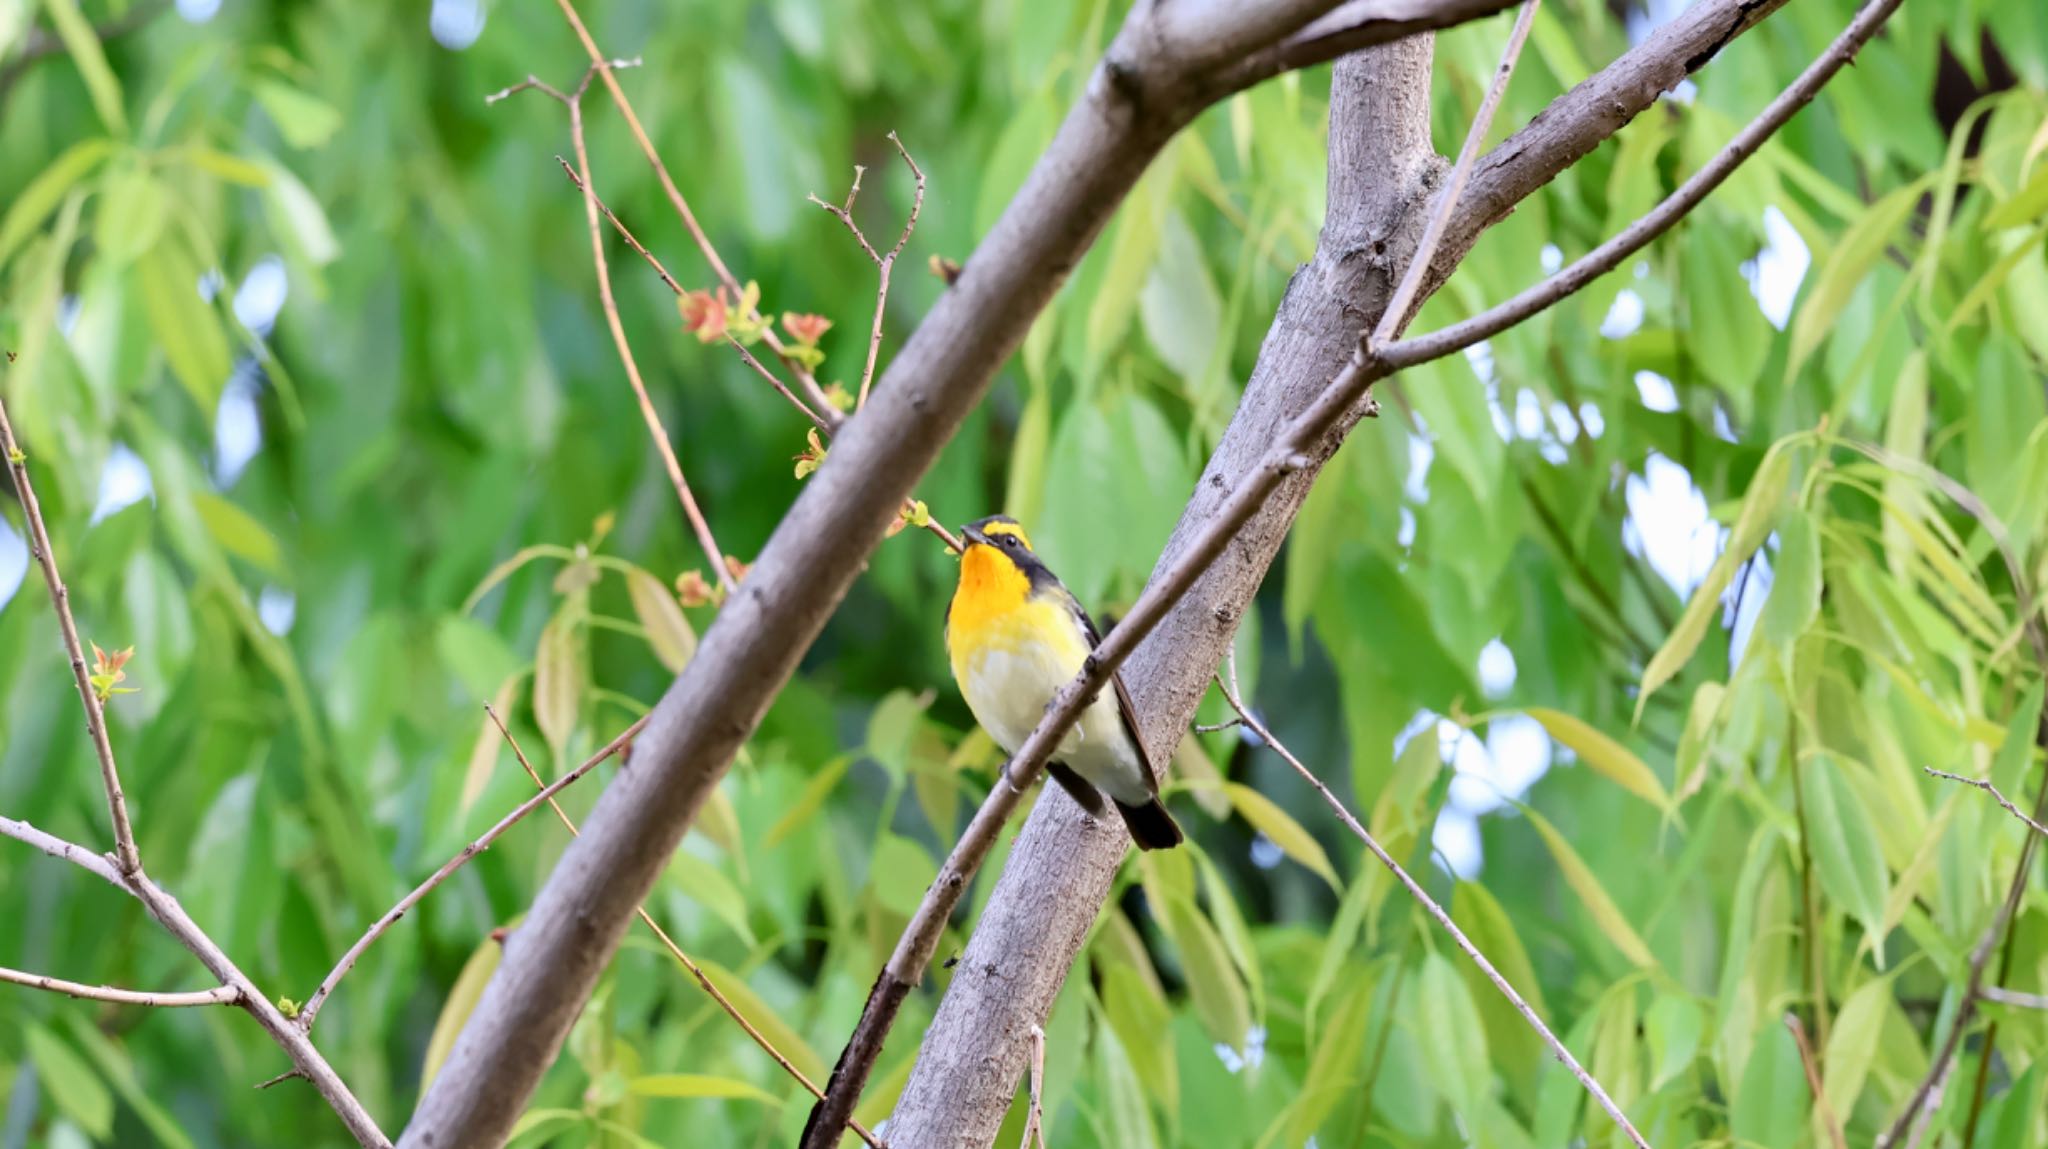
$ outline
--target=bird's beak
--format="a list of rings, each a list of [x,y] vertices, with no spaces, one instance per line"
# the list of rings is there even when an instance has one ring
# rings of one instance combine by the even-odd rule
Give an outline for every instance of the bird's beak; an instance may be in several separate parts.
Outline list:
[[[971,545],[990,545],[987,536],[979,529],[971,526],[962,527],[963,538]]]

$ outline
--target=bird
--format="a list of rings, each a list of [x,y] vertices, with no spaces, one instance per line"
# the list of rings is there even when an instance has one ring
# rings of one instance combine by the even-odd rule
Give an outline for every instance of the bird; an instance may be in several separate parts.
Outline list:
[[[945,638],[953,676],[976,720],[1006,753],[1015,754],[1035,728],[1058,691],[1077,676],[1100,638],[1087,612],[1035,552],[1020,523],[1007,515],[994,515],[964,525],[958,584],[945,612]],[[1091,816],[1106,817],[1105,796],[1117,809],[1136,844],[1143,850],[1171,849],[1183,841],[1181,829],[1163,805],[1132,700],[1120,677],[1112,674],[1112,690],[1098,694],[1052,754],[1046,770]]]

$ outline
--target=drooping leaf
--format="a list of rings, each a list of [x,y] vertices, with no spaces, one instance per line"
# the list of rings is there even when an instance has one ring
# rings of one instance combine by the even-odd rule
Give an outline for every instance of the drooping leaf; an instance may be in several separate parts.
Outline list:
[[[1658,777],[1639,757],[1603,732],[1574,716],[1547,708],[1533,707],[1526,712],[1538,721],[1552,737],[1572,750],[1585,765],[1661,810],[1669,809],[1671,801]]]
[[[446,997],[429,1038],[421,1072],[421,1090],[425,1090],[437,1075],[474,1010],[503,957],[503,943],[486,936],[467,960]]]
[[[628,1092],[635,1096],[663,1098],[708,1098],[745,1100],[771,1105],[781,1105],[781,1098],[747,1082],[732,1078],[712,1075],[681,1073],[665,1073],[640,1076],[630,1079],[627,1084]]]
[[[1828,754],[1815,754],[1802,765],[1807,777],[1808,824],[1814,861],[1827,897],[1848,912],[1879,944],[1881,954],[1883,910],[1889,890],[1889,876],[1871,824],[1871,816],[1854,788],[1841,772],[1847,767]]]
[[[1609,941],[1632,963],[1641,967],[1654,967],[1658,963],[1630,922],[1568,840],[1535,810],[1524,807],[1524,814],[1539,833],[1566,880]]]
[[[679,674],[696,650],[696,637],[675,595],[655,577],[639,567],[630,567],[625,576],[633,609],[647,635],[650,648],[665,668]]]
[[[1284,853],[1323,879],[1335,891],[1341,892],[1342,887],[1324,849],[1307,830],[1276,803],[1257,791],[1238,783],[1225,783],[1225,789],[1239,814]]]

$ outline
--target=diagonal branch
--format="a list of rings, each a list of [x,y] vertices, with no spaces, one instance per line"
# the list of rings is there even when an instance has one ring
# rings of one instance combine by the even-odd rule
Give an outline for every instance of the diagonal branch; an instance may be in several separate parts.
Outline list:
[[[653,933],[670,954],[714,1001],[748,1036],[766,1054],[816,1098],[822,1095],[817,1086],[777,1048],[730,1000],[645,909],[644,903],[637,911],[637,916]],[[581,836],[578,827],[553,797],[554,793],[531,764],[519,744],[494,709],[486,704],[486,713],[512,750],[521,767],[540,790],[548,805],[572,838]],[[887,1149],[874,1135],[855,1121],[853,1130],[874,1149]]]
[[[0,448],[11,471],[27,518],[29,538],[43,569],[60,622],[94,741],[117,838],[117,853],[104,858],[17,821],[0,819],[0,832],[26,842],[55,857],[68,860],[109,881],[139,900],[147,912],[235,996],[234,1002],[251,1015],[293,1063],[294,1071],[309,1079],[359,1144],[376,1149],[387,1149],[390,1143],[367,1111],[297,1025],[275,1006],[183,909],[175,898],[149,878],[142,868],[119,787],[118,774],[96,688],[86,672],[69,606],[68,593],[58,575],[46,526],[27,473],[26,455],[16,440],[4,406],[0,402]]]
[[[1234,660],[1230,665],[1230,683],[1217,679],[1218,688],[1240,723],[1289,764],[1315,790],[1350,831],[1398,881],[1506,999],[1638,1149],[1650,1149],[1646,1141],[1619,1106],[1524,999],[1421,885],[1394,859],[1330,789],[1249,710],[1236,689]]]
[[[1923,766],[1924,772],[1932,777],[1959,783],[1979,789],[1991,795],[1998,804],[2036,834],[2048,836],[2048,828],[2019,808],[2010,800],[1989,780],[1972,778]]]
[[[1144,594],[1049,709],[1046,718],[1013,759],[1010,771],[1034,770],[1083,705],[1173,610],[1165,636],[1148,644],[1129,682],[1153,745],[1164,753],[1179,739],[1207,683],[1188,669],[1222,653],[1305,493],[1306,481],[1289,477],[1326,459],[1358,413],[1372,383],[1396,370],[1456,352],[1507,325],[1493,313],[1449,331],[1389,344],[1375,356],[1355,348],[1332,382],[1294,401],[1307,406],[1293,414],[1260,391],[1268,356],[1315,361],[1298,334],[1305,317],[1289,313],[1305,289],[1296,278],[1242,405]],[[966,953],[968,964],[1002,971],[1000,976],[951,984],[891,1126],[901,1134],[938,1141],[983,1139],[979,1126],[1014,1087],[1021,1061],[999,1038],[1044,1017],[1128,844],[1120,828],[1090,824],[1071,803],[1041,802],[1016,844]],[[1897,6],[1897,0],[1879,0],[1861,12],[1842,36],[1716,158],[1643,219],[1541,290],[1553,303],[1648,243],[1695,205],[1840,70]],[[1344,92],[1333,88],[1331,214],[1344,202],[1336,193],[1338,179],[1359,180],[1368,192],[1377,173],[1399,166],[1384,138],[1353,139],[1334,125]],[[1339,272],[1360,244],[1357,238],[1318,255],[1310,274]],[[1374,302],[1369,296],[1359,304],[1338,300],[1322,305],[1322,314],[1347,325]],[[1403,83],[1379,81],[1361,99],[1389,99],[1403,91]],[[1029,967],[1008,957],[1007,950],[1027,945],[1034,955]],[[1427,125],[1426,85],[1420,105],[1406,114]],[[1366,235],[1369,244],[1401,231],[1395,224]],[[1200,582],[1203,591],[1187,604],[1173,606]],[[1266,504],[1284,486],[1287,497]]]
[[[86,723],[99,767],[115,841],[114,864],[120,875],[132,876],[140,872],[141,864],[106,724],[103,703],[94,685],[70,606],[69,592],[60,575],[44,519],[26,465],[27,456],[18,443],[4,408],[0,405],[0,454],[4,454],[27,522],[30,549],[40,567],[56,613],[76,688],[86,715]]]
[[[490,847],[503,834],[545,803],[552,806],[554,797],[610,757],[626,749],[648,721],[642,717],[576,767],[515,808],[453,856],[422,883],[392,906],[344,953],[299,1012],[297,1022],[301,1030],[310,1032],[317,1015],[340,980],[350,971],[368,948],[424,897],[474,857]]]
[[[802,1141],[803,1149],[830,1149],[865,1085],[904,1000],[923,979],[947,922],[1024,794],[1031,788],[1051,753],[1131,650],[1164,616],[1285,478],[1310,466],[1308,452],[1364,392],[1344,397],[1344,388],[1336,384],[1294,425],[1234,497],[1235,520],[1213,519],[1208,534],[1165,575],[1155,577],[1135,605],[1091,655],[1082,676],[1061,691],[1034,732],[1003,767],[1002,776],[951,851],[876,982],[861,1017],[834,1070],[827,1097],[813,1113]],[[1528,0],[1504,50],[1500,66],[1474,120],[1460,160],[1438,200],[1409,271],[1396,290],[1394,300],[1412,299],[1430,248],[1442,233],[1527,36],[1537,0]],[[1345,372],[1352,379],[1361,378],[1362,348]],[[1389,335],[1397,326],[1382,319],[1380,331]]]
[[[144,992],[105,986],[94,986],[0,967],[0,981],[58,993],[77,999],[165,1008],[239,1004],[242,992],[236,987],[222,986],[210,990],[186,992]]]
[[[832,205],[812,195],[808,199],[839,219],[852,233],[863,250],[878,267],[879,281],[867,356],[855,405],[856,412],[866,404],[882,338],[882,327],[893,266],[912,235],[922,208],[926,189],[926,177],[895,132],[891,131],[887,136],[915,177],[914,199],[904,226],[894,246],[885,254],[879,253],[852,218],[851,212],[859,192],[863,168],[856,165],[854,179],[843,207]]]

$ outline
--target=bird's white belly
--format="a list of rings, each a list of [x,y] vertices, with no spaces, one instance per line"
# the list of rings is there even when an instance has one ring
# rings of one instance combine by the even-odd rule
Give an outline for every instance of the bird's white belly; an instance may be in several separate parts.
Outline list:
[[[1015,753],[1035,729],[1055,693],[1081,671],[1081,660],[1042,643],[1026,642],[978,651],[964,668],[961,684],[965,699],[981,725],[1007,753]],[[1112,689],[1105,689],[1089,706],[1052,756],[1116,799],[1135,805],[1150,800],[1138,755],[1124,727]]]

